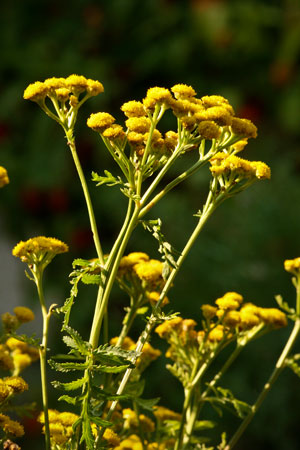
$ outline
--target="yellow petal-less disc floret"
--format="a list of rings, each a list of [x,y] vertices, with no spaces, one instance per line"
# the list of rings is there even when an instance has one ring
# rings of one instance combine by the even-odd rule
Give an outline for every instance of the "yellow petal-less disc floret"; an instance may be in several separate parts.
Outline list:
[[[133,268],[135,272],[139,278],[148,282],[155,282],[162,278],[163,263],[162,262],[157,260],[152,259],[150,260],[145,262],[141,262],[135,265]]]
[[[121,109],[128,118],[133,117],[142,117],[147,115],[144,106],[141,102],[133,100],[125,103],[121,106]]]
[[[284,267],[286,271],[292,273],[296,275],[299,275],[300,273],[300,257],[297,257],[297,258],[284,261]]]
[[[91,114],[87,121],[87,126],[91,128],[95,131],[100,133],[104,131],[105,129],[109,127],[115,122],[115,118],[111,115],[109,113],[103,112],[99,112],[97,113]]]
[[[215,316],[217,311],[217,307],[215,307],[209,304],[203,304],[201,307],[203,316],[207,319],[211,319]]]
[[[37,82],[30,84],[25,90],[23,96],[24,99],[26,99],[38,102],[43,101],[47,95],[49,91],[49,89],[44,83],[37,81]]]
[[[188,98],[196,96],[196,92],[191,86],[184,84],[175,84],[171,89],[176,99],[180,98]]]
[[[153,413],[157,420],[163,422],[161,421],[168,420],[175,420],[180,421],[182,416],[178,413],[171,410],[162,406],[155,406],[154,409]]]
[[[198,121],[213,121],[217,123],[218,125],[222,126],[226,126],[231,125],[232,121],[232,115],[225,106],[214,106],[204,110],[200,111],[195,114],[196,117]]]
[[[34,320],[35,316],[32,310],[29,308],[21,306],[19,306],[14,308],[14,312],[18,320],[22,323],[26,323]]]
[[[81,75],[77,75],[73,74],[73,75],[68,76],[65,81],[65,83],[66,87],[72,91],[75,95],[80,93],[87,89],[88,83],[87,79],[83,76]]]
[[[111,126],[107,128],[102,132],[102,136],[110,140],[123,139],[126,135],[124,131],[122,126],[117,124],[112,124]]]
[[[7,172],[7,171],[4,167],[0,166],[0,188],[8,184],[9,182],[9,178]]]
[[[7,415],[1,414],[0,415],[0,427],[7,433],[15,435],[15,436],[20,437],[24,435],[24,428],[19,422],[11,420]]]
[[[125,123],[126,123],[127,128],[131,131],[143,134],[148,132],[151,126],[151,122],[149,118],[143,117],[132,117],[127,119]]]
[[[237,118],[233,117],[235,118],[232,118],[231,129],[233,133],[244,137],[245,138],[256,138],[257,136],[257,128],[251,121],[247,119]]]
[[[265,323],[272,326],[276,328],[280,328],[286,326],[287,324],[287,318],[285,313],[276,308],[260,308],[259,311],[259,315],[264,322]]]
[[[104,88],[102,83],[96,80],[88,79],[87,81],[87,85],[86,89],[88,94],[92,96],[95,96],[99,94],[104,92]]]
[[[173,104],[174,100],[169,90],[165,88],[161,87],[154,87],[148,89],[146,97],[143,101],[143,104],[146,110],[148,110],[153,111],[155,107],[156,104],[164,104],[165,107],[169,107]]]
[[[6,385],[11,388],[14,393],[21,393],[27,390],[28,390],[28,385],[23,378],[22,378],[18,376],[10,376],[12,377],[7,377],[3,380]]]
[[[221,133],[221,131],[219,127],[215,122],[211,121],[201,121],[199,125],[198,126],[198,131],[201,136],[205,139],[218,139]]]
[[[68,246],[64,243],[56,238],[52,238],[41,236],[32,238],[24,242],[20,241],[14,248],[12,252],[13,255],[20,258],[24,262],[35,264],[41,261],[46,256],[53,258],[56,254],[64,253],[68,251]]]

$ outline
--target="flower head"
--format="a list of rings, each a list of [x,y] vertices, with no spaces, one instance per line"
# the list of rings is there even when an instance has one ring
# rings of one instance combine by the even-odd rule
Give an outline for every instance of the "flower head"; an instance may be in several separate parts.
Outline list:
[[[104,131],[105,129],[109,127],[115,122],[115,118],[111,115],[109,113],[103,112],[98,112],[100,113],[91,114],[87,121],[87,126],[91,128],[95,131],[100,133]]]
[[[47,86],[43,83],[38,81],[37,82],[30,84],[25,90],[23,95],[24,99],[33,100],[31,101],[39,102],[44,100],[47,95],[49,90]]]
[[[171,89],[176,99],[180,98],[188,98],[196,96],[196,92],[192,87],[185,84],[175,84]]]
[[[20,241],[14,248],[12,252],[13,255],[20,258],[24,262],[31,264],[41,265],[44,267],[46,267],[55,255],[69,251],[68,250],[68,246],[61,241],[55,238],[50,238],[42,236],[32,238],[24,242]]]
[[[290,260],[285,260],[284,263],[284,267],[286,271],[292,273],[296,275],[299,275],[300,273],[300,257],[295,258]]]
[[[4,167],[0,166],[0,188],[8,184],[9,183],[9,179],[8,176],[7,171]]]
[[[144,106],[141,102],[133,100],[125,103],[121,106],[121,109],[128,118],[133,117],[141,117],[146,116],[146,112]]]
[[[30,308],[20,306],[14,308],[14,312],[18,320],[22,323],[26,323],[34,320],[35,316],[33,312]]]

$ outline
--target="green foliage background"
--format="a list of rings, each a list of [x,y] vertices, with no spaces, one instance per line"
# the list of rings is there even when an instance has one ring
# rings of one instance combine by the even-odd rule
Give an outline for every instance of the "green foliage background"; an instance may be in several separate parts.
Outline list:
[[[90,0],[56,1],[2,1],[0,8],[1,19],[0,36],[2,47],[0,65],[1,106],[0,111],[0,164],[7,168],[12,183],[1,191],[0,212],[11,240],[17,242],[39,234],[56,237],[70,244],[71,254],[56,259],[48,271],[48,289],[62,301],[67,296],[69,287],[65,280],[70,270],[73,257],[95,257],[83,198],[62,131],[33,104],[22,99],[23,90],[31,82],[53,76],[66,76],[75,72],[104,83],[105,93],[89,102],[82,108],[77,127],[79,153],[88,178],[91,171],[115,170],[98,137],[84,125],[90,112],[107,111],[123,120],[119,108],[124,101],[143,98],[148,87],[155,86],[171,87],[175,83],[191,84],[200,95],[221,94],[228,98],[240,116],[253,120],[259,129],[258,139],[250,143],[242,156],[254,160],[261,159],[272,167],[272,181],[258,183],[248,191],[224,204],[211,219],[186,263],[170,296],[173,309],[181,311],[183,316],[200,320],[200,303],[212,302],[229,290],[238,291],[248,300],[263,306],[274,306],[274,295],[280,293],[293,305],[294,295],[289,276],[283,270],[283,260],[300,256],[300,183],[299,179],[300,161],[300,6],[298,0],[191,0],[183,1],[161,0]],[[299,420],[300,384],[295,375],[286,370],[236,449],[253,449],[296,450],[299,446]],[[249,401],[254,401],[283,345],[287,329],[272,334],[246,351],[225,381],[237,395]],[[199,209],[205,194],[207,173],[200,173],[189,180],[152,211],[150,217],[162,217],[165,233],[177,249],[183,247],[185,233],[192,229],[195,220],[192,215]],[[117,188],[96,188],[90,185],[106,250],[112,244],[124,214],[124,202]],[[163,359],[150,369],[152,382],[147,389],[149,396],[160,396],[172,408],[179,408],[181,399],[176,381],[165,371]],[[89,330],[95,291],[89,287],[83,289],[72,320],[83,334]],[[148,235],[140,229],[131,241],[129,250],[147,251],[156,258],[156,249]],[[113,332],[117,332],[126,298],[115,290],[110,321]],[[33,288],[24,280],[24,304],[31,306],[36,302]],[[238,420],[224,417],[229,433],[237,427]],[[28,424],[28,437],[34,439],[36,429]],[[32,372],[32,385],[37,374]]]

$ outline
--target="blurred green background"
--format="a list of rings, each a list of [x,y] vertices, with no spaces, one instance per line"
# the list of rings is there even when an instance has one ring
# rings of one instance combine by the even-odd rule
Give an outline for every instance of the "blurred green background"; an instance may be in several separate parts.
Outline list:
[[[2,251],[0,265],[1,311],[12,310],[15,301],[36,308],[35,289],[23,275],[24,267],[10,255],[11,245],[39,234],[56,237],[70,244],[71,253],[57,258],[47,272],[46,294],[49,301],[62,303],[68,294],[69,286],[66,281],[74,257],[95,257],[84,201],[62,130],[33,104],[22,99],[23,92],[28,83],[54,76],[67,76],[75,72],[104,83],[105,93],[91,100],[82,108],[77,126],[78,150],[87,178],[93,170],[101,173],[104,168],[115,169],[98,136],[86,127],[86,119],[92,112],[108,111],[123,121],[119,108],[124,101],[143,98],[148,87],[155,86],[171,87],[175,83],[191,84],[200,95],[221,94],[228,98],[239,116],[252,119],[259,129],[258,138],[250,143],[242,156],[267,162],[272,167],[272,180],[259,183],[222,206],[211,219],[186,262],[170,295],[173,310],[180,310],[183,316],[200,320],[200,305],[214,300],[229,290],[240,292],[246,300],[265,306],[274,306],[274,295],[280,293],[293,305],[294,292],[289,275],[283,271],[283,260],[300,256],[300,179],[300,5],[299,0],[185,0],[135,0],[11,1],[5,0],[0,7],[1,26],[0,31],[1,50],[0,164],[7,168],[12,183],[1,190],[0,217]],[[286,370],[236,448],[246,450],[254,449],[299,450],[299,424],[300,382],[294,374]],[[234,366],[222,384],[247,401],[253,402],[271,370],[285,341],[288,330],[281,330],[252,345]],[[149,216],[162,218],[166,235],[176,248],[182,249],[186,235],[195,225],[194,214],[201,206],[206,190],[207,173],[194,176],[168,196]],[[90,184],[105,251],[109,251],[123,218],[125,204],[117,188],[97,188]],[[177,382],[164,368],[166,360],[162,358],[150,368],[151,381],[144,395],[162,397],[162,402],[175,409],[179,408],[181,397]],[[87,338],[94,304],[95,289],[83,287],[71,321]],[[130,242],[128,251],[143,250],[158,258],[156,245],[145,232],[139,229]],[[116,288],[110,319],[112,332],[117,334],[126,300]],[[22,444],[22,449],[31,448],[38,432],[33,422],[27,421],[27,437]],[[38,400],[38,368],[23,373]],[[237,419],[224,416],[229,437],[238,425]],[[59,323],[53,320],[52,340],[59,331]],[[16,277],[16,289],[11,288],[11,273]],[[52,407],[58,394],[51,389]],[[39,321],[30,330],[40,333]],[[135,331],[136,335],[143,325],[140,321]],[[154,338],[153,345],[162,345]]]

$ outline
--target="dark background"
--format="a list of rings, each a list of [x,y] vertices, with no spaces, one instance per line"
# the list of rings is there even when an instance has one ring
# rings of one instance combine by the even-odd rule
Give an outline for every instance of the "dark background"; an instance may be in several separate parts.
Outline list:
[[[143,98],[148,87],[155,86],[171,87],[175,83],[191,84],[200,95],[220,94],[228,98],[239,116],[252,119],[259,129],[258,138],[250,143],[242,156],[249,159],[265,161],[272,168],[272,180],[259,183],[222,206],[209,222],[185,264],[170,295],[173,309],[200,322],[200,304],[211,302],[229,290],[239,291],[247,300],[262,306],[275,306],[274,295],[280,293],[293,305],[295,296],[289,275],[283,271],[283,260],[299,256],[300,134],[300,6],[298,0],[242,0],[223,1],[119,0],[99,1],[75,0],[71,2],[26,0],[2,2],[0,9],[1,72],[0,77],[0,164],[7,168],[12,183],[1,191],[0,209],[3,238],[14,243],[40,234],[57,237],[68,243],[71,250],[68,255],[59,256],[47,271],[46,294],[50,301],[62,303],[69,290],[66,280],[74,257],[95,257],[84,201],[62,130],[33,104],[22,99],[23,92],[28,83],[54,76],[65,76],[76,73],[102,81],[106,92],[87,103],[80,112],[77,128],[79,154],[88,180],[92,169],[101,173],[105,167],[115,170],[97,135],[85,127],[86,119],[92,112],[107,111],[123,120],[119,108],[124,101]],[[299,448],[299,420],[300,384],[295,375],[286,369],[236,449],[295,450]],[[223,381],[240,398],[253,403],[270,373],[288,334],[288,330],[280,330],[251,345]],[[148,218],[162,217],[168,239],[180,250],[184,244],[185,237],[195,224],[194,214],[201,206],[206,190],[207,174],[204,170],[171,193],[167,202],[162,201]],[[96,188],[90,185],[105,251],[109,251],[123,218],[125,205],[117,188]],[[145,395],[162,397],[162,403],[178,410],[181,400],[178,384],[164,368],[165,362],[163,358],[150,369],[152,381]],[[87,339],[94,305],[95,289],[83,287],[72,317],[72,323]],[[131,238],[128,251],[146,251],[157,258],[156,246],[145,232],[140,230]],[[110,319],[112,334],[117,333],[126,301],[122,293],[115,289]],[[23,303],[35,309],[36,300],[34,288],[27,279],[17,279]],[[38,396],[38,369],[23,373]],[[238,420],[226,414],[224,418],[229,437],[238,424]],[[31,448],[36,430],[29,422],[27,438],[21,448]],[[0,277],[6,265],[13,264],[10,253],[1,256]],[[51,332],[53,338],[59,330],[59,323],[53,320]],[[12,310],[4,295],[1,310]],[[51,406],[55,406],[56,391],[51,390]],[[140,321],[135,331],[136,335],[143,325]],[[5,287],[5,276],[0,285]]]

